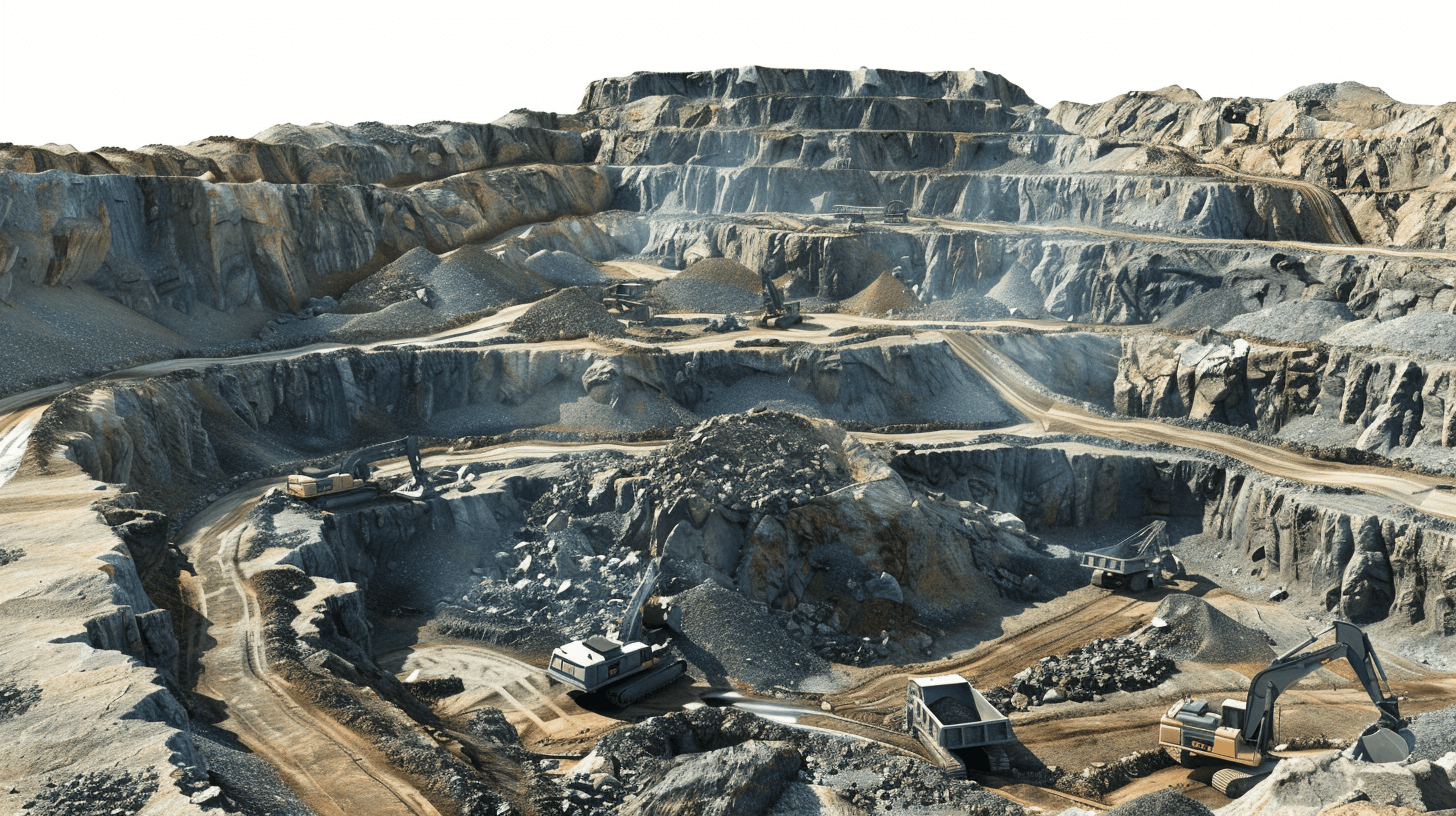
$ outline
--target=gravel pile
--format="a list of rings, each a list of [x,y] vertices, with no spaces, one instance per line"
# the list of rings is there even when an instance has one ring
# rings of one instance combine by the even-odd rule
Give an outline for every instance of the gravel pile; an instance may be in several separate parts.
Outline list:
[[[35,816],[131,816],[139,811],[158,789],[157,774],[150,768],[147,772],[135,774],[127,770],[87,772],[74,775],[61,782],[46,781],[42,790],[22,805],[20,811]]]
[[[27,554],[23,548],[16,548],[10,549],[0,548],[0,566],[4,566],[19,560]]]
[[[17,717],[23,714],[40,699],[41,691],[37,685],[23,686],[13,683],[0,683],[0,722]]]
[[[1249,302],[1238,292],[1228,288],[1219,288],[1203,292],[1190,298],[1162,316],[1158,323],[1160,327],[1174,329],[1197,329],[1225,325],[1251,310]]]
[[[315,812],[301,801],[283,782],[269,762],[240,744],[234,735],[194,718],[191,723],[192,740],[207,762],[210,779],[217,781],[222,795],[205,803],[211,811],[216,805],[228,812],[239,812],[248,816],[267,814],[271,816],[316,816]],[[190,793],[206,795],[210,785],[205,781],[196,781],[189,786]]]
[[[551,287],[540,278],[503,261],[481,246],[469,245],[440,257],[422,248],[413,249],[379,271],[349,289],[342,299],[340,311],[355,313],[400,302],[415,301],[420,289],[428,289],[427,297],[433,307],[446,306],[458,314],[532,300]]]
[[[1153,749],[1134,753],[1111,762],[1099,762],[1078,772],[1062,773],[1053,784],[1057,789],[1088,798],[1099,798],[1130,783],[1134,778],[1140,778],[1175,764],[1172,758],[1162,749]]]
[[[809,419],[796,414],[774,411],[720,415],[682,432],[653,458],[643,474],[649,478],[653,494],[669,508],[678,497],[699,496],[739,513],[756,510],[776,516],[815,497],[852,484],[854,479],[841,465],[822,434]]]
[[[777,629],[767,611],[738,593],[708,581],[677,596],[675,603],[681,614],[680,629],[682,634],[674,643],[693,667],[703,674],[707,682],[715,686],[729,686],[735,680],[761,690],[777,686],[795,688],[810,678],[826,675],[831,671],[830,665],[799,640],[787,637],[763,637]]]
[[[1038,664],[1016,675],[1009,686],[997,686],[986,693],[987,699],[1000,710],[1025,710],[1034,705],[1067,701],[1086,702],[1116,691],[1133,691],[1155,687],[1175,671],[1174,662],[1167,656],[1125,638],[1105,639],[1099,638],[1064,655],[1044,657]]]
[[[915,294],[889,271],[886,271],[859,293],[841,302],[841,307],[843,311],[869,315],[882,315],[892,311],[903,312],[918,309],[922,304]]]
[[[1234,332],[1280,341],[1308,342],[1314,341],[1354,320],[1354,316],[1344,303],[1322,300],[1292,300],[1255,312],[1243,314],[1224,324],[1221,331]]]
[[[1441,357],[1456,356],[1456,315],[1430,311],[1419,311],[1395,319],[1380,321],[1369,319],[1352,323],[1325,336],[1324,341],[1334,345],[1352,345],[1387,349]]]
[[[1006,273],[987,293],[987,296],[1003,304],[1009,309],[1015,309],[1024,317],[1040,317],[1044,311],[1045,295],[1031,278],[1029,271],[1019,266]]]
[[[945,299],[936,301],[925,308],[920,314],[927,320],[962,321],[971,321],[1004,319],[1010,316],[1010,310],[1003,304],[998,301],[983,297],[972,291],[966,291]]]
[[[560,291],[536,303],[510,325],[510,331],[533,342],[572,339],[590,336],[621,337],[627,333],[623,324],[609,313],[599,301],[583,288],[573,288]]]
[[[652,290],[652,300],[659,311],[673,312],[729,314],[747,312],[762,308],[761,284],[757,274],[740,263],[724,258],[715,258],[695,262],[674,277],[659,284]]]
[[[1446,708],[1428,712],[1419,715],[1412,719],[1409,727],[1417,739],[1412,755],[1412,760],[1436,760],[1451,752],[1456,750],[1456,705]]]
[[[506,718],[503,712],[499,709],[491,707],[483,707],[468,723],[468,730],[473,734],[483,739],[503,745],[520,745],[518,730]]]
[[[529,270],[546,281],[561,287],[600,285],[613,279],[580,256],[569,252],[542,249],[529,257],[523,262]]]
[[[1187,595],[1167,595],[1153,614],[1168,624],[1164,627],[1150,627],[1138,638],[1144,645],[1176,659],[1188,659],[1214,663],[1267,663],[1276,656],[1266,635],[1236,621],[1201,598]]]
[[[1131,800],[1107,812],[1104,816],[1213,816],[1213,811],[1203,804],[1171,789],[1163,789]]]
[[[595,753],[620,769],[622,785],[629,795],[651,788],[688,755],[733,747],[751,741],[785,743],[798,750],[803,759],[802,782],[833,789],[842,800],[869,813],[944,814],[950,812],[972,816],[1024,816],[1025,811],[1018,805],[982,789],[975,781],[951,779],[938,769],[880,745],[831,736],[771,722],[733,708],[704,708],[657,717],[610,733],[599,742]]]

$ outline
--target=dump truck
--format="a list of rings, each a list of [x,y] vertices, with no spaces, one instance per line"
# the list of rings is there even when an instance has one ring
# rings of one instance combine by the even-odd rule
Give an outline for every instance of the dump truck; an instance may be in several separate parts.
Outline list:
[[[686,661],[670,659],[668,642],[650,643],[643,639],[646,624],[661,623],[665,629],[673,617],[659,606],[649,605],[660,575],[660,560],[654,560],[650,564],[626,611],[616,636],[595,636],[565,644],[554,650],[547,668],[548,677],[563,683],[587,695],[597,697],[616,707],[624,707],[668,685],[686,673]]]
[[[1416,740],[1399,713],[1398,697],[1391,692],[1382,667],[1366,633],[1350,622],[1338,621],[1277,658],[1254,676],[1245,700],[1225,700],[1218,712],[1210,712],[1208,700],[1183,698],[1171,706],[1159,722],[1159,745],[1185,768],[1216,767],[1209,784],[1231,798],[1237,798],[1271,773],[1279,758],[1269,754],[1275,722],[1275,704],[1279,696],[1293,684],[1331,662],[1342,658],[1348,663],[1378,712],[1378,721],[1366,729],[1350,752],[1352,758],[1378,763],[1403,762],[1411,753]],[[1329,632],[1335,632],[1334,644],[1307,652],[1303,651]]]
[[[1166,530],[1166,522],[1157,520],[1113,546],[1087,552],[1081,556],[1081,566],[1093,569],[1091,583],[1096,586],[1113,589],[1125,586],[1137,593],[1181,577],[1185,574],[1183,564],[1170,550]]]
[[[912,679],[907,686],[906,697],[905,726],[933,756],[936,764],[956,778],[965,778],[968,768],[1003,773],[1010,769],[1010,760],[1005,747],[1016,742],[1010,720],[993,706],[961,675],[952,674],[934,677]]]
[[[908,223],[908,208],[902,200],[894,200],[881,207],[846,205],[834,205],[833,210],[834,217],[846,220],[850,223],[864,223],[867,218],[877,218],[885,223]]]
[[[368,501],[381,495],[381,486],[372,476],[371,463],[401,456],[406,458],[414,477],[411,483],[389,491],[405,499],[429,499],[437,494],[421,463],[417,437],[410,437],[363,448],[343,457],[337,465],[305,468],[287,477],[286,490],[289,495],[306,500],[322,510],[332,510]]]

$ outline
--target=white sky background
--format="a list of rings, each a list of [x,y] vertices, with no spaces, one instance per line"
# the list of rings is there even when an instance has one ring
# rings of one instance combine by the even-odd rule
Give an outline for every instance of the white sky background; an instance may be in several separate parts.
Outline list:
[[[1400,101],[1425,104],[1456,100],[1456,1],[1226,0],[1219,2],[1084,0],[801,2],[778,0],[593,2],[309,0],[256,0],[241,3],[5,0],[0,7],[0,143],[70,143],[85,151],[112,145],[183,144],[213,135],[250,136],[276,123],[381,121],[397,125],[437,120],[488,122],[516,107],[574,112],[589,80],[642,70],[682,71],[747,66],[932,70],[976,68],[1004,75],[1048,108],[1063,99],[1095,103],[1128,90],[1151,90],[1175,83],[1209,96],[1276,97],[1303,84],[1355,80],[1382,88]]]

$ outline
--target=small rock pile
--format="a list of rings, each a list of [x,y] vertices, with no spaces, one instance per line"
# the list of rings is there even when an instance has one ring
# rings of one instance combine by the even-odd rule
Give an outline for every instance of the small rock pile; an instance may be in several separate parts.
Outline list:
[[[23,686],[13,683],[0,683],[0,722],[22,715],[41,698],[41,689],[36,685]]]
[[[1162,789],[1129,801],[1107,812],[1104,816],[1213,816],[1213,811],[1203,804],[1171,789]]]
[[[720,317],[711,319],[704,327],[704,331],[710,333],[726,333],[747,330],[748,324],[731,314],[725,314]]]
[[[680,626],[683,636],[676,641],[677,647],[692,664],[709,675],[706,679],[713,685],[725,685],[732,679],[761,689],[778,686],[797,687],[808,678],[827,674],[832,667],[797,637],[762,637],[774,628],[769,611],[740,594],[710,580],[677,596],[675,603],[681,610]],[[722,672],[721,676],[713,676],[715,668]]]
[[[1099,798],[1130,783],[1132,779],[1143,777],[1176,763],[1163,749],[1136,752],[1109,763],[1098,762],[1080,772],[1063,774],[1054,783],[1054,787],[1063,791],[1090,798]]]
[[[520,745],[518,730],[506,718],[500,709],[489,707],[484,707],[472,718],[468,725],[469,731],[482,738],[505,746]]]
[[[157,775],[152,768],[140,774],[124,770],[112,772],[100,771],[77,774],[60,783],[47,779],[41,791],[21,806],[21,811],[36,816],[130,816],[140,811],[158,788]]]
[[[1035,665],[1016,675],[1009,686],[997,686],[987,693],[987,699],[1000,710],[1025,710],[1031,706],[1068,701],[1082,702],[1099,700],[1102,695],[1117,691],[1133,691],[1155,687],[1175,671],[1175,664],[1170,658],[1126,638],[1098,639],[1085,646],[1074,649],[1064,655],[1044,657]]]
[[[625,327],[596,299],[583,288],[573,288],[560,291],[534,304],[509,327],[511,332],[533,342],[575,339],[591,336],[620,337],[626,334]]]
[[[789,509],[854,482],[810,419],[778,410],[755,413],[716,416],[684,432],[655,456],[644,473],[655,495],[668,507],[679,497],[698,496],[739,513],[755,511],[780,516]]]
[[[14,562],[25,556],[26,552],[21,548],[16,548],[10,549],[0,548],[0,566],[4,566]]]
[[[716,258],[696,262],[674,277],[655,286],[651,298],[660,311],[675,312],[739,313],[762,309],[761,284],[757,274],[740,263],[724,258]]]
[[[841,307],[842,311],[864,314],[883,314],[894,311],[901,312],[918,308],[922,305],[916,294],[890,271],[886,271],[868,286],[852,297],[842,302]]]

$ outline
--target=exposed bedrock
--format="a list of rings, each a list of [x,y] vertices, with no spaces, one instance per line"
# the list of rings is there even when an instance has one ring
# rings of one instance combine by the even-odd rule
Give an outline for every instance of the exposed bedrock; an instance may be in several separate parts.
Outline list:
[[[1392,618],[1444,635],[1456,634],[1456,532],[1430,519],[1415,520],[1375,502],[1352,504],[1347,496],[1309,490],[1186,455],[1104,451],[1078,452],[1048,447],[984,445],[969,449],[920,451],[897,458],[896,469],[948,495],[981,503],[993,510],[1015,513],[1033,530],[1056,526],[1087,526],[1114,519],[1133,519],[1148,515],[1201,517],[1204,531],[1230,542],[1269,583],[1314,598],[1351,620],[1368,621]]]
[[[1114,387],[1116,411],[1135,416],[1205,419],[1277,433],[1295,417],[1312,416],[1349,428],[1350,443],[1361,449],[1396,456],[1414,445],[1456,447],[1456,363],[1446,359],[1419,359],[1397,353],[1343,346],[1281,347],[1215,339],[1208,342],[1149,336],[1125,337]]]
[[[838,349],[753,349],[671,354],[610,354],[588,351],[539,351],[514,348],[349,352],[212,368],[101,388],[78,407],[54,409],[52,438],[66,442],[70,456],[101,481],[132,484],[152,507],[172,511],[226,476],[267,466],[280,457],[335,451],[373,436],[414,432],[453,437],[504,433],[521,428],[608,433],[636,433],[691,424],[702,416],[745,411],[765,401],[832,418],[881,426],[934,421],[993,425],[1013,421],[1014,413],[942,345],[885,339]],[[618,399],[601,404],[586,392],[585,374],[605,360],[618,370]]]
[[[769,211],[801,213],[828,212],[830,202],[862,203],[901,200],[922,213],[972,221],[1077,225],[1191,236],[1270,240],[1329,241],[1317,208],[1295,190],[1262,184],[1229,183],[1190,177],[1087,175],[1080,176],[886,172],[769,167],[722,168],[693,166],[612,166],[615,208],[672,213],[718,214]]]
[[[976,70],[960,71],[922,72],[863,68],[851,71],[814,69],[784,69],[750,66],[701,72],[664,73],[639,72],[630,76],[597,80],[589,85],[581,105],[582,112],[625,104],[648,97],[681,96],[696,99],[724,100],[770,94],[807,95],[826,97],[906,97],[926,99],[994,99],[1009,107],[1035,104],[1024,90],[997,74]]]
[[[1196,93],[1175,87],[1153,92],[1131,92],[1096,105],[1062,103],[1051,111],[1050,118],[1069,131],[1091,138],[1140,143],[1173,145],[1244,173],[1300,179],[1337,192],[1362,238],[1368,242],[1420,247],[1442,247],[1452,224],[1450,183],[1456,159],[1449,137],[1455,123],[1449,106],[1403,105],[1376,89],[1352,83],[1303,87],[1276,101],[1244,98],[1202,100]]]
[[[149,177],[0,173],[0,298],[22,285],[86,284],[142,314],[159,317],[168,310],[186,314],[201,306],[228,313],[249,305],[294,313],[311,297],[338,294],[360,278],[411,248],[422,246],[438,253],[522,224],[599,211],[607,205],[611,192],[601,171],[592,167],[537,166],[468,173],[398,191],[362,186],[213,184],[193,179]]]
[[[400,127],[371,123],[344,126],[331,124],[275,126],[251,138],[216,136],[181,147],[152,145],[135,150],[105,147],[85,154],[62,146],[33,147],[13,145],[0,146],[0,170],[29,173],[59,170],[82,175],[120,174],[134,176],[207,176],[208,181],[246,183],[261,181],[276,184],[404,185],[445,178],[459,173],[510,165],[537,163],[574,164],[586,160],[581,132],[553,129],[563,123],[553,114],[540,114],[541,126],[512,126],[442,122]]]
[[[1060,128],[1044,117],[1044,108],[1010,107],[995,99],[880,97],[839,97],[787,94],[736,97],[725,100],[694,98],[678,95],[645,97],[620,106],[598,108],[580,115],[582,119],[608,131],[603,134],[604,143],[620,130],[619,138],[629,141],[635,133],[662,128],[771,128],[784,131],[807,129],[952,132],[959,133],[1060,132]]]
[[[1136,146],[1120,146],[1068,135],[999,134],[981,135],[950,132],[833,129],[775,130],[662,128],[649,131],[628,131],[617,136],[606,135],[598,158],[608,165],[691,165],[725,167],[765,166],[882,171],[1073,173],[1135,171],[1138,159],[1147,153]],[[1214,175],[1189,164],[1182,175]]]

